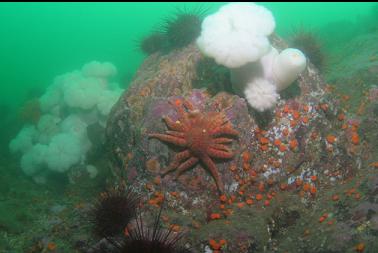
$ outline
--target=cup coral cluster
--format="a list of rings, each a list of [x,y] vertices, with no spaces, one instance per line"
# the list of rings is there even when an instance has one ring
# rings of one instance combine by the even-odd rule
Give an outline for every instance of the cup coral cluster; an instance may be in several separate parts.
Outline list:
[[[56,77],[53,83],[39,99],[39,103],[42,114],[39,120],[34,124],[28,124],[23,127],[19,133],[10,143],[10,150],[14,153],[21,153],[21,168],[25,173],[40,182],[44,182],[49,171],[62,172],[68,171],[71,167],[80,163],[85,164],[85,158],[86,154],[91,148],[92,144],[87,135],[87,126],[94,124],[99,124],[104,126],[108,115],[112,107],[119,97],[123,90],[119,88],[117,83],[111,82],[112,78],[116,75],[117,71],[114,65],[107,62],[102,63],[95,61],[84,65],[81,70],[78,70]]]

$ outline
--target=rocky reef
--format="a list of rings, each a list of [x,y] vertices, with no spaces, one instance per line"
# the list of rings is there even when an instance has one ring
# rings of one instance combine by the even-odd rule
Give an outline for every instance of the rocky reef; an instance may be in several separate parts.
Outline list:
[[[109,154],[112,162],[112,169],[117,181],[130,185],[142,195],[145,213],[164,205],[164,220],[167,226],[177,225],[180,230],[188,233],[187,242],[196,252],[331,252],[364,251],[366,247],[371,250],[378,246],[374,240],[376,213],[376,198],[370,200],[377,177],[374,171],[378,165],[374,160],[374,148],[368,141],[360,119],[354,118],[346,113],[316,68],[311,63],[293,86],[280,94],[281,99],[273,111],[260,113],[249,107],[245,99],[223,89],[211,90],[207,87],[194,87],[198,78],[197,66],[206,60],[193,44],[182,50],[174,51],[167,55],[153,54],[142,65],[129,88],[113,108],[106,129]],[[224,191],[218,191],[215,178],[205,162],[191,164],[189,157],[180,157],[180,153],[186,150],[178,145],[183,136],[163,120],[166,116],[174,123],[179,124],[184,121],[175,108],[175,101],[188,101],[193,107],[180,109],[190,113],[224,113],[226,119],[239,134],[236,140],[225,137],[224,143],[233,148],[223,146],[224,152],[233,150],[233,156],[226,159],[212,159],[224,187]],[[149,138],[151,133],[167,134],[168,138],[175,138],[176,143]],[[173,160],[178,168],[186,167],[176,177],[174,173],[164,173]],[[275,47],[282,48],[286,46],[280,39],[274,38]],[[213,72],[214,80],[219,80],[219,73]],[[202,145],[205,138],[195,140]],[[215,82],[211,87],[220,87]]]

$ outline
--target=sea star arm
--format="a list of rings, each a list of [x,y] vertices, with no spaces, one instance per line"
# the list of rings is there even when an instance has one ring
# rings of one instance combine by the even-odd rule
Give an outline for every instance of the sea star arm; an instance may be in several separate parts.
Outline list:
[[[213,130],[218,128],[222,126],[228,122],[228,120],[224,114],[221,114],[217,116],[213,118],[213,119],[209,124],[209,129],[212,129]]]
[[[187,170],[193,167],[199,160],[197,157],[192,157],[180,165],[177,169],[176,174],[176,179],[183,173]]]
[[[182,132],[174,131],[167,130],[166,133],[169,135],[181,138],[184,138],[185,136],[186,135]]]
[[[225,193],[224,192],[224,186],[221,178],[217,170],[216,166],[209,156],[205,155],[201,158],[202,161],[206,166],[210,172],[216,183],[217,187],[221,194]]]
[[[210,157],[222,159],[230,159],[235,155],[230,151],[226,151],[220,150],[210,147],[209,147],[207,151],[207,153]]]
[[[214,149],[222,150],[227,152],[231,152],[229,148],[230,147],[225,146],[227,145],[221,144],[210,144],[209,148],[210,147]]]
[[[172,130],[177,131],[183,132],[186,131],[186,128],[184,124],[181,123],[183,122],[177,121],[176,122],[171,119],[172,118],[167,117],[163,117],[163,119],[168,127],[168,128]]]
[[[239,135],[238,131],[237,131],[234,129],[228,124],[226,125],[221,127],[215,128],[214,129],[211,133],[212,136],[227,135],[233,136],[237,137]]]
[[[175,109],[178,114],[179,114],[180,120],[185,125],[187,122],[188,124],[188,110],[189,112],[192,111],[194,109],[193,105],[188,101],[187,100],[183,100],[183,101],[178,102],[180,103],[169,102]]]
[[[169,135],[163,134],[149,134],[150,139],[151,138],[155,138],[161,141],[167,142],[178,146],[185,147],[187,144],[186,140],[181,138]]]
[[[217,138],[215,138],[214,141],[214,143],[219,144],[223,144],[232,143],[233,139],[229,138],[221,137]]]
[[[166,170],[165,170],[161,173],[162,175],[163,176],[176,169],[182,162],[183,161],[187,159],[191,156],[191,154],[189,150],[184,150],[184,151],[177,153],[173,159],[173,160],[167,168]]]

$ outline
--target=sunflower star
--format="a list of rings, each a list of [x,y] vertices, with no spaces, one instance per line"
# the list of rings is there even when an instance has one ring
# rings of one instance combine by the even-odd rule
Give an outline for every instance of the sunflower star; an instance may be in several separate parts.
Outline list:
[[[232,143],[233,139],[237,138],[239,134],[233,127],[223,112],[201,112],[195,109],[189,101],[177,99],[174,103],[171,103],[174,107],[178,114],[178,120],[176,121],[169,117],[163,117],[168,129],[165,134],[153,133],[148,136],[184,149],[175,155],[172,161],[168,166],[166,170],[161,173],[163,177],[176,169],[176,179],[184,172],[195,166],[197,163],[201,163],[208,169],[215,181],[218,190],[222,193],[224,192],[224,186],[220,175],[212,158],[219,159],[229,159],[233,158],[234,154],[227,145]]]

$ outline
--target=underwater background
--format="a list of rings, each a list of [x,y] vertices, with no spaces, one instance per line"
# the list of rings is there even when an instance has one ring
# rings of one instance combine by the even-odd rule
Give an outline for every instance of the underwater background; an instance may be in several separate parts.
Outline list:
[[[138,83],[151,69],[140,67],[144,64],[153,66],[153,61],[161,61],[153,55],[149,55],[141,49],[141,43],[151,32],[164,30],[164,25],[175,18],[180,8],[184,13],[193,10],[205,10],[204,16],[215,12],[226,3],[207,3],[179,2],[155,3],[0,3],[0,138],[0,252],[97,252],[90,245],[97,245],[90,229],[93,217],[88,218],[90,226],[83,221],[91,211],[94,200],[99,193],[105,191],[114,180],[131,177],[113,169],[115,162],[107,157],[109,151],[105,139],[109,138],[114,142],[119,137],[111,126],[117,125],[116,110],[111,111],[121,94],[125,94],[134,82]],[[212,227],[194,233],[194,240],[204,239],[203,252],[378,252],[378,243],[372,243],[378,234],[377,165],[378,160],[376,127],[378,108],[371,105],[377,103],[378,49],[378,6],[375,2],[319,3],[267,3],[258,3],[273,12],[276,24],[274,33],[294,47],[306,51],[306,43],[313,45],[313,59],[308,55],[326,85],[324,89],[331,98],[336,97],[335,108],[343,108],[348,118],[359,118],[359,122],[369,119],[366,132],[360,135],[361,143],[366,141],[366,149],[350,151],[347,147],[348,159],[363,167],[364,158],[354,158],[351,154],[367,152],[370,156],[365,161],[369,172],[357,179],[363,199],[369,201],[358,207],[354,214],[347,214],[348,200],[331,207],[337,210],[330,216],[346,217],[352,221],[329,233],[335,234],[354,228],[353,233],[345,233],[337,246],[321,247],[323,238],[314,237],[307,243],[302,240],[300,249],[294,247],[299,244],[287,240],[281,244],[282,249],[266,237],[253,239],[240,236],[240,241],[250,241],[249,246],[238,251],[229,243],[224,246],[222,235],[208,231],[212,229],[224,231],[224,227]],[[81,150],[65,160],[50,159],[46,162],[54,174],[36,178],[33,172],[38,170],[37,162],[21,158],[19,151],[23,151],[25,143],[21,141],[12,142],[26,125],[36,124],[42,116],[37,100],[59,81],[59,75],[63,80],[93,78],[100,88],[105,83],[108,87],[96,94],[83,87],[81,97],[65,101],[71,108],[62,110],[65,115],[82,113],[80,117],[91,122],[90,143],[69,142],[66,135],[59,139],[51,136],[59,133],[46,124],[46,135],[40,143],[56,141],[55,146],[50,145],[48,156],[57,155],[65,147],[74,153],[76,148]],[[272,221],[286,229],[299,212],[284,207],[285,211],[273,211]],[[102,92],[109,96],[97,103],[97,115],[86,114],[89,104],[81,103],[86,96],[96,96]],[[138,97],[149,97],[151,86],[141,91],[134,85],[130,92],[128,103],[139,105]],[[138,114],[130,121],[145,122],[143,127],[149,129],[156,124],[153,114],[147,111],[143,121]],[[320,209],[312,209],[316,226],[329,216],[322,213],[327,205],[317,204]],[[91,165],[80,163],[80,170],[67,172],[67,164],[77,164],[83,154],[91,161]],[[63,127],[81,133],[81,126],[77,118],[71,117]],[[139,142],[139,136],[126,136],[124,141],[129,145],[139,144],[145,149],[145,140]],[[286,231],[288,238],[311,234],[301,224],[301,232]],[[122,152],[131,156],[124,159],[132,163],[142,162],[125,147]],[[161,161],[150,159],[147,167],[160,167]],[[334,135],[323,136],[328,143],[334,143],[335,133],[332,129]],[[156,112],[160,107],[149,101],[148,108]],[[94,208],[110,209],[97,200]],[[138,252],[134,251],[118,251],[109,247],[106,252]],[[295,42],[295,36],[302,33],[309,36],[300,38]],[[264,231],[268,228],[260,224],[255,229]],[[129,201],[134,197],[117,192]],[[154,201],[158,201],[161,197],[156,190]],[[335,198],[336,194],[327,193],[326,198]],[[113,144],[112,151],[124,148]],[[270,231],[274,229],[271,221],[267,221]],[[335,113],[335,121],[340,120],[340,114]],[[321,109],[327,111],[322,106],[325,102],[320,98]],[[135,125],[130,127],[130,132],[139,127]],[[48,153],[38,153],[35,157],[44,156]],[[261,246],[266,240],[270,246]],[[367,177],[374,178],[363,184]],[[349,138],[353,141],[356,136],[352,134]],[[262,115],[252,113],[257,119]],[[209,214],[210,220],[218,218]],[[183,221],[176,217],[176,224]],[[158,153],[159,147],[151,149]],[[105,193],[105,197],[115,193]],[[105,220],[108,225],[113,221]],[[68,87],[64,92],[71,92]],[[293,98],[289,95],[283,99]]]
[[[2,56],[1,63],[3,84],[0,91],[0,100],[13,107],[20,104],[29,91],[37,89],[44,90],[56,75],[66,72],[94,59],[113,62],[119,69],[119,77],[126,87],[145,56],[138,49],[138,41],[154,29],[158,29],[163,20],[171,15],[179,6],[188,8],[202,6],[211,12],[219,8],[224,3],[171,3],[73,3],[2,3],[0,19],[2,41],[0,51]],[[322,39],[332,44],[336,44],[366,30],[376,21],[373,16],[369,17],[373,10],[374,3],[264,3],[274,14],[277,21],[277,33],[284,37],[290,34],[294,28],[302,25],[308,28],[321,32],[321,28],[325,29]],[[336,26],[331,32],[327,25],[335,22],[344,22],[342,29]]]

